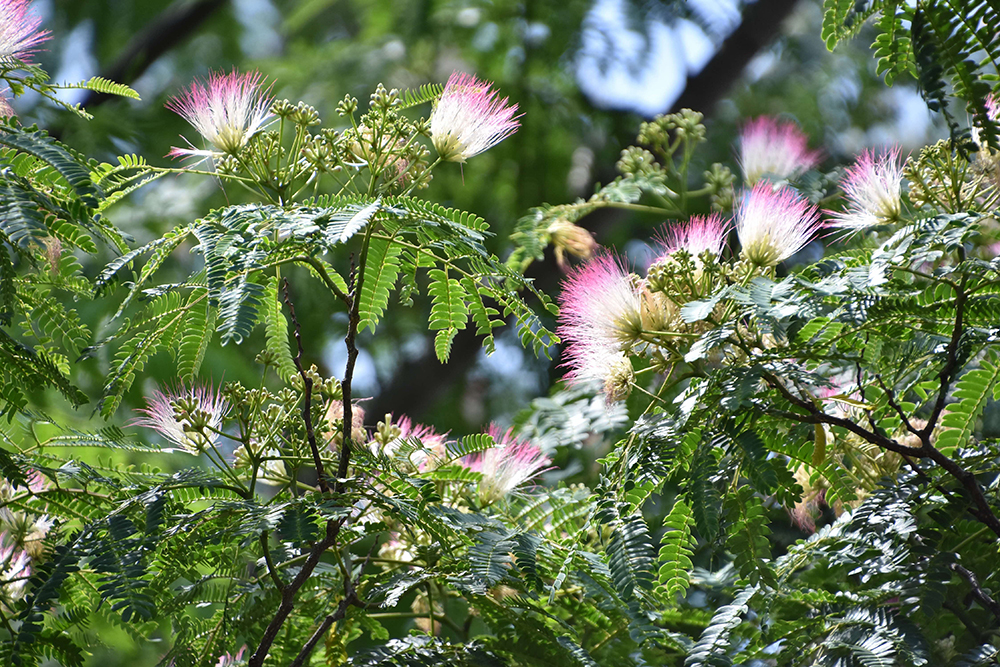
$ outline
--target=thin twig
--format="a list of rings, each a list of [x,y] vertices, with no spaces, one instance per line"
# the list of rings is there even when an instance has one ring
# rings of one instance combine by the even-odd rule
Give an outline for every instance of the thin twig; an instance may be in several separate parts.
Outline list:
[[[972,572],[958,563],[952,563],[950,568],[964,578],[971,586],[973,596],[1000,621],[1000,606],[980,585],[977,576]]]
[[[297,345],[297,353],[293,361],[303,381],[304,403],[302,412],[307,434],[308,441],[310,446],[318,478],[318,484],[321,491],[326,494],[329,490],[326,481],[324,468],[316,439],[311,416],[313,379],[306,374],[302,364],[303,348],[301,338],[300,325],[296,317],[293,305],[289,295],[287,278],[283,280],[284,300],[289,309],[291,319],[294,326],[294,335]]]

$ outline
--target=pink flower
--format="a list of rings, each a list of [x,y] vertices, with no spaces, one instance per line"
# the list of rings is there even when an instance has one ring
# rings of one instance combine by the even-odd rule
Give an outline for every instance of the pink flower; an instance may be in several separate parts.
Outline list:
[[[443,91],[432,112],[429,121],[432,141],[441,158],[447,161],[464,162],[469,158],[487,150],[515,132],[519,126],[516,116],[517,104],[508,105],[508,98],[498,99],[498,93],[490,88],[491,83],[480,81],[474,76],[455,71],[448,80]]]
[[[497,443],[496,447],[465,457],[461,462],[468,468],[481,474],[479,489],[480,503],[485,506],[489,505],[504,497],[516,488],[545,469],[551,463],[550,459],[543,455],[540,449],[526,441],[521,441],[514,437],[512,428],[503,433],[494,423],[487,430]]]
[[[643,330],[642,317],[643,306],[642,293],[633,277],[616,257],[608,253],[601,253],[589,262],[573,270],[564,282],[561,296],[558,334],[567,342],[565,366],[570,368],[567,378],[571,383],[597,380],[605,384],[605,392],[610,401],[620,399],[630,380],[631,365],[623,353]]]
[[[996,124],[1000,123],[1000,100],[992,94],[988,94],[985,102],[986,114],[989,120]],[[973,126],[971,129],[971,135],[973,142],[982,147],[981,135],[981,131],[979,127]]]
[[[11,105],[7,94],[10,89],[5,89],[0,92],[0,119],[15,117],[16,113]]]
[[[10,540],[7,532],[0,532],[0,606],[9,607],[11,603],[24,597],[25,588],[28,579],[31,575],[31,560],[28,553],[16,547]]]
[[[742,248],[741,252],[744,257],[756,265],[764,267],[773,266],[793,255],[804,247],[813,237],[821,225],[819,211],[806,200],[786,186],[776,188],[766,181],[756,184],[749,193],[745,193],[737,206],[735,215],[737,231]]]
[[[429,467],[434,468],[440,465],[444,461],[447,454],[447,447],[446,436],[439,433],[432,427],[413,422],[408,416],[404,415],[397,419],[392,419],[392,415],[387,415],[387,420],[391,419],[392,423],[401,431],[397,437],[382,447],[382,451],[386,454],[392,456],[403,442],[414,439],[419,440],[423,448],[413,451],[410,455],[411,463],[419,470],[423,470]]]
[[[182,384],[176,389],[166,392],[154,391],[148,402],[148,408],[137,410],[147,416],[132,421],[130,425],[149,427],[155,430],[163,437],[191,454],[197,454],[216,443],[220,437],[217,432],[221,429],[224,417],[229,408],[227,401],[219,394],[215,393],[210,386],[200,385],[189,387]]]
[[[899,159],[899,148],[885,149],[877,157],[873,151],[865,150],[854,164],[847,171],[842,184],[846,199],[846,207],[842,212],[827,211],[832,219],[828,226],[847,231],[849,235],[873,226],[892,222],[898,219],[901,209],[901,183],[904,171]]]
[[[678,250],[683,249],[697,261],[698,257],[707,250],[718,256],[722,254],[730,228],[730,223],[723,220],[717,213],[709,216],[692,216],[687,222],[665,227],[661,246],[663,254],[657,261]]]
[[[766,175],[782,180],[794,177],[816,166],[820,160],[820,152],[808,150],[807,138],[794,123],[780,122],[774,118],[765,116],[752,121],[745,125],[739,139],[740,147],[739,161],[747,183],[753,185]]]
[[[234,70],[230,73],[211,73],[205,85],[195,82],[180,95],[171,99],[165,106],[183,117],[219,152],[226,154],[236,154],[255,133],[259,132],[270,115],[271,99],[268,95],[269,89],[261,90],[263,79],[259,72],[240,74]],[[210,151],[174,147],[168,155],[172,157],[183,156],[212,156],[218,154]]]
[[[246,646],[243,646],[235,656],[234,656],[227,652],[220,656],[216,665],[216,667],[232,667],[243,663],[243,656],[247,648]]]
[[[22,63],[30,64],[30,59],[39,44],[50,37],[49,31],[38,31],[42,18],[31,10],[29,0],[0,0],[0,69],[7,69]]]

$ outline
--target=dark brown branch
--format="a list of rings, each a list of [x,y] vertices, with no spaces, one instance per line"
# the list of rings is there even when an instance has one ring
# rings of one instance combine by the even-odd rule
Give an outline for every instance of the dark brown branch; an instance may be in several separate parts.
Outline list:
[[[371,227],[369,227],[366,234],[359,267],[355,267],[352,255],[348,301],[348,329],[345,339],[348,355],[345,367],[344,378],[341,383],[343,406],[342,440],[338,468],[338,478],[335,483],[335,491],[340,492],[343,479],[347,477],[350,462],[353,424],[352,384],[357,358],[359,353],[356,341],[360,318],[360,297],[368,245],[370,239]]]
[[[312,574],[326,550],[335,544],[344,518],[328,520],[325,537],[313,546],[308,557],[295,577],[281,592],[281,602],[274,616],[268,625],[257,648],[249,658],[248,667],[261,667],[273,643],[285,621],[293,609],[295,596],[298,591]]]
[[[166,9],[141,31],[132,37],[113,64],[101,71],[100,76],[117,82],[128,84],[136,80],[159,58],[165,53],[180,44],[194,32],[217,10],[226,4],[226,0],[196,0],[176,2]],[[115,97],[91,91],[82,99],[82,105],[86,108],[92,108]]]
[[[688,108],[708,113],[742,75],[747,64],[776,37],[781,28],[782,21],[790,15],[797,0],[760,0],[745,6],[740,25],[727,37],[718,51],[701,71],[689,78],[683,92],[672,105],[671,113]]]
[[[957,563],[953,563],[950,568],[964,578],[970,584],[973,596],[1000,621],[1000,606],[980,585],[977,576],[971,571]]]
[[[294,307],[289,296],[287,277],[283,282],[284,300],[289,309],[291,319],[294,326],[294,335],[297,345],[297,354],[293,360],[303,382],[304,402],[302,413],[308,440],[313,457],[318,479],[318,484],[321,491],[327,493],[329,489],[326,483],[326,477],[315,434],[311,416],[313,380],[305,371],[302,364],[303,348],[301,338],[300,325],[295,315]]]
[[[320,639],[324,637],[333,623],[343,619],[346,615],[347,609],[351,606],[351,601],[346,597],[340,601],[334,614],[328,615],[321,624],[311,636],[289,667],[302,667],[306,662]]]
[[[778,378],[769,373],[763,373],[762,378],[792,404],[807,413],[802,415],[796,413],[780,412],[782,416],[804,423],[824,423],[841,427],[861,437],[867,442],[902,455],[915,456],[920,457],[925,456],[922,449],[910,448],[876,432],[864,428],[855,422],[847,419],[827,414],[811,402],[796,396],[790,392]]]
[[[937,398],[931,415],[925,428],[921,430],[919,434],[925,448],[931,448],[930,437],[945,406],[948,393],[959,366],[958,352],[964,330],[964,310],[968,296],[964,289],[967,278],[963,275],[961,283],[955,286],[956,294],[955,309],[956,315],[952,336],[948,344],[946,360],[945,364],[939,373],[940,385]]]
[[[357,597],[357,588],[360,583],[360,579],[365,567],[371,558],[372,554],[379,544],[378,538],[373,543],[365,560],[353,581],[349,578],[345,578],[345,595],[332,615],[328,615],[302,648],[290,667],[303,667],[319,640],[326,634],[333,623],[344,618],[349,607],[353,605],[363,607],[367,606]]]

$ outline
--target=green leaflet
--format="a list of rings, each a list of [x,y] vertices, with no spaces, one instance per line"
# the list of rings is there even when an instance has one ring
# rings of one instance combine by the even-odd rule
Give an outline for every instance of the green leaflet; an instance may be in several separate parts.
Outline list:
[[[268,281],[264,303],[264,312],[266,347],[272,356],[275,370],[281,379],[286,382],[297,373],[289,346],[289,339],[288,322],[284,315],[282,299],[278,287],[278,278],[273,277]]]
[[[205,356],[207,348],[211,341],[216,319],[216,310],[209,307],[208,291],[204,288],[193,290],[188,300],[189,311],[185,321],[177,352],[177,372],[179,377],[186,382],[192,382],[197,375]]]
[[[359,333],[368,327],[373,333],[387,306],[390,292],[395,285],[400,269],[399,256],[402,250],[401,246],[383,238],[372,238],[370,242],[358,307],[360,319],[358,329]]]
[[[429,321],[429,329],[439,331],[435,338],[435,350],[437,357],[442,363],[446,362],[449,356],[452,342],[458,330],[466,328],[469,310],[465,303],[466,293],[461,283],[450,277],[447,268],[443,269],[432,269],[427,273],[431,281],[428,291],[432,297],[432,305]]]
[[[967,371],[956,384],[952,395],[960,401],[947,405],[947,411],[941,419],[941,430],[937,439],[936,446],[949,457],[956,447],[967,447],[978,420],[982,415],[991,392],[995,401],[1000,397],[1000,367],[997,363],[997,354],[991,351],[980,363],[980,368]]]
[[[677,596],[683,597],[689,585],[689,571],[693,566],[691,559],[695,542],[692,532],[694,520],[690,507],[682,499],[678,499],[664,521],[665,532],[661,539],[661,546],[656,560],[659,565],[657,576],[659,585],[665,595],[671,599]]]

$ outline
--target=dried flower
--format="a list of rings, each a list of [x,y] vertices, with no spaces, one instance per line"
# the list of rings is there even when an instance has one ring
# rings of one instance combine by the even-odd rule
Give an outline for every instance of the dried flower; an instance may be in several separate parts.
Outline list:
[[[135,420],[130,424],[152,428],[163,437],[191,454],[197,454],[218,442],[223,419],[229,408],[227,401],[219,393],[215,393],[211,386],[199,385],[188,387],[182,383],[177,389],[165,392],[155,391],[148,400],[148,408],[138,410],[147,416]]]
[[[737,207],[735,216],[737,231],[742,248],[741,252],[744,257],[756,265],[764,267],[773,266],[793,255],[804,247],[812,238],[820,226],[819,211],[806,200],[787,187],[773,187],[769,182],[759,182],[749,193],[745,193]]]
[[[565,365],[571,369],[566,378],[571,382],[597,380],[605,384],[613,377],[619,388],[613,395],[620,396],[624,365],[629,363],[622,353],[635,342],[643,330],[643,302],[642,291],[618,259],[608,253],[602,253],[586,264],[572,271],[564,283],[560,301],[561,312],[558,333],[568,343],[565,353],[567,360]],[[607,393],[609,400],[613,400],[612,393]]]
[[[49,31],[40,31],[41,17],[31,10],[29,0],[0,0],[0,68],[16,67],[20,63],[30,63],[30,59],[39,44],[50,37]]]
[[[211,73],[205,85],[195,82],[184,92],[167,103],[167,108],[179,114],[193,126],[218,152],[173,147],[168,155],[172,157],[185,156],[199,156],[210,157],[220,153],[233,155],[237,153],[255,133],[261,130],[265,122],[270,116],[271,98],[267,96],[269,89],[262,90],[263,76],[257,71],[239,75],[234,69],[231,73]]]
[[[550,236],[552,244],[555,249],[555,256],[558,266],[565,270],[567,266],[565,259],[566,253],[585,260],[589,260],[599,247],[592,234],[585,229],[563,218],[558,218],[552,222],[546,230]]]
[[[514,437],[512,428],[503,433],[498,426],[492,424],[487,431],[497,443],[496,447],[466,457],[461,461],[466,467],[481,474],[479,486],[479,497],[482,505],[489,505],[504,497],[526,481],[543,471],[551,463],[550,459],[543,455],[540,449],[526,441],[521,441]]]
[[[515,132],[519,125],[516,116],[517,104],[508,105],[508,98],[498,99],[498,93],[490,88],[491,83],[478,80],[475,76],[455,71],[449,78],[441,96],[435,105],[429,120],[432,141],[441,158],[446,161],[462,162],[492,147]]]
[[[665,256],[682,249],[686,251],[697,263],[699,258],[705,251],[709,251],[718,256],[722,254],[730,228],[730,223],[722,219],[720,215],[715,214],[708,216],[692,216],[687,222],[670,226],[665,228],[661,245],[663,255],[656,261],[662,261]]]
[[[753,185],[766,175],[782,180],[791,178],[816,166],[820,160],[820,152],[808,150],[808,139],[793,122],[780,122],[774,118],[765,116],[747,123],[740,135],[740,155],[739,160],[746,183]]]
[[[877,155],[873,151],[865,150],[854,164],[847,171],[842,184],[847,204],[845,209],[839,212],[827,211],[832,219],[829,226],[846,231],[850,235],[876,225],[890,223],[898,220],[901,210],[901,183],[903,175],[903,168],[899,160],[899,148],[885,149]]]

